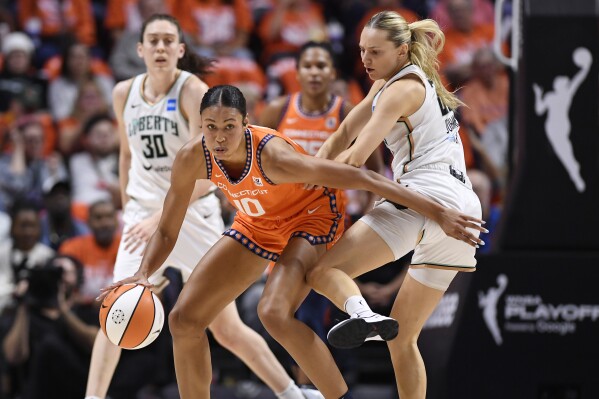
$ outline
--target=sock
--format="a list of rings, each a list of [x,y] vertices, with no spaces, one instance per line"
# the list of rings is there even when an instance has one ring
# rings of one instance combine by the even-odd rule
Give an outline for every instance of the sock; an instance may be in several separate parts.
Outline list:
[[[347,393],[340,398],[338,399],[353,399],[352,395],[351,394],[349,390]]]
[[[87,396],[83,399],[103,399],[97,396]]]
[[[368,317],[374,315],[372,311],[366,301],[362,296],[355,295],[348,298],[345,303],[344,307],[347,313],[351,316],[356,314],[360,317]]]
[[[276,397],[280,399],[304,399],[304,397],[301,391],[292,379],[289,384],[285,390],[279,393],[276,393]]]

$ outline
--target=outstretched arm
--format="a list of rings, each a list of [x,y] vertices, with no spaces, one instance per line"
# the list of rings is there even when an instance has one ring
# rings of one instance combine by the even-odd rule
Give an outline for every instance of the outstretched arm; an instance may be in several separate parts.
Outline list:
[[[262,166],[266,175],[275,183],[306,183],[315,185],[346,189],[356,189],[370,191],[394,202],[399,203],[437,222],[448,236],[467,242],[471,245],[483,244],[481,240],[474,236],[467,228],[482,231],[487,230],[480,226],[481,220],[442,206],[438,203],[424,196],[372,171],[367,171],[337,162],[308,156],[297,152],[281,138],[273,138],[264,148],[262,155]]]
[[[586,65],[582,67],[581,68],[572,79],[571,83],[569,87],[569,91],[570,97],[572,97],[582,83],[586,77],[590,69],[590,65],[586,66]]]
[[[360,132],[368,122],[372,114],[371,105],[376,94],[385,83],[382,81],[376,81],[367,96],[356,106],[349,112],[335,133],[330,136],[321,147],[316,155],[317,157],[329,159],[334,159],[342,152],[347,149],[356,138]]]

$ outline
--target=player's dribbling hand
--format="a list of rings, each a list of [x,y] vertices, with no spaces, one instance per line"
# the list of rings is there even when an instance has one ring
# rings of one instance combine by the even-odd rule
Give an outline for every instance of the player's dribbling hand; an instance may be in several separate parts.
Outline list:
[[[488,230],[481,226],[486,223],[480,219],[466,215],[454,209],[445,208],[441,213],[437,222],[446,234],[451,237],[465,242],[470,245],[476,247],[481,245],[485,245],[484,241],[467,229],[476,230],[481,232],[488,233]]]
[[[96,299],[96,300],[101,302],[112,290],[122,285],[129,284],[137,284],[146,286],[152,288],[153,285],[149,282],[147,278],[140,273],[137,273],[131,277],[115,282],[108,286],[100,289],[101,293]]]

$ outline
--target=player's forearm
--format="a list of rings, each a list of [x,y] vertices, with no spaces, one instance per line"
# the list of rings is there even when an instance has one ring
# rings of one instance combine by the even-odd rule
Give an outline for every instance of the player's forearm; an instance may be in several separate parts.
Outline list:
[[[122,207],[124,208],[127,203],[129,199],[128,194],[127,196],[126,189],[128,184],[129,176],[129,170],[131,166],[131,159],[130,155],[128,156],[121,154],[119,161],[119,177],[120,191]]]
[[[364,171],[368,176],[364,180],[366,184],[362,189],[373,192],[393,202],[400,204],[417,212],[422,215],[435,221],[439,220],[439,216],[446,208],[425,196],[420,194],[413,190],[407,188],[373,171]]]
[[[91,352],[98,332],[98,328],[94,326],[86,324],[80,319],[69,309],[62,309],[61,311],[63,319],[69,328],[70,333],[77,342],[87,351]]]
[[[148,278],[155,273],[166,260],[176,244],[177,237],[172,238],[162,233],[159,228],[152,236],[145,250],[143,258],[138,272],[146,278]]]
[[[213,184],[210,180],[202,179],[196,181],[193,192],[190,199],[189,204],[200,198],[204,196],[215,189]]]
[[[342,152],[349,147],[350,143],[345,129],[340,129],[335,133],[328,138],[323,144],[316,155],[317,157],[327,159],[334,159]]]

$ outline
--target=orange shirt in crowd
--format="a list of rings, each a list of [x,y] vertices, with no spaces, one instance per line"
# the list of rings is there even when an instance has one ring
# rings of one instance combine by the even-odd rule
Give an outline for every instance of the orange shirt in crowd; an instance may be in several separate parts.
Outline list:
[[[125,30],[138,31],[141,27],[143,23],[138,8],[138,4],[139,0],[107,0],[106,13],[104,23],[107,30]],[[164,0],[167,12],[171,14],[178,19],[182,29],[187,32],[193,31],[194,27],[190,11],[192,8],[194,0]]]
[[[219,57],[214,64],[212,73],[205,75],[202,79],[211,87],[218,85],[225,84],[240,86],[251,85],[256,92],[263,93],[265,89],[267,81],[265,74],[258,64],[253,60],[240,58],[226,57]]]
[[[41,111],[35,114],[35,118],[40,122],[44,132],[44,146],[43,153],[45,157],[53,153],[56,149],[58,137],[53,118],[49,113]],[[0,115],[0,135],[5,138],[4,143],[0,148],[0,152],[7,153],[12,152],[13,146],[11,140],[7,137],[10,133],[9,128],[13,126],[15,122],[15,116],[12,112],[7,112]]]
[[[221,0],[193,0],[193,8],[189,11],[195,24],[194,29],[188,33],[198,38],[201,44],[209,46],[221,43],[227,43],[234,39],[237,30],[250,33],[253,27],[253,22],[251,12],[247,0],[233,0],[232,4],[228,4]]]
[[[483,47],[487,47],[492,45],[494,36],[494,26],[490,24],[480,24],[473,27],[472,31],[467,33],[454,29],[448,29],[445,33],[445,45],[442,52],[439,55],[439,60],[441,64],[441,70],[446,65],[471,63],[474,53],[479,49]]]
[[[114,265],[116,260],[120,239],[120,235],[115,235],[112,244],[107,248],[100,247],[96,242],[92,234],[90,234],[69,239],[63,242],[59,249],[59,253],[72,256],[82,262],[84,266],[84,285],[82,293],[86,299],[92,299],[98,296],[102,287],[109,285],[112,281]]]
[[[42,68],[43,73],[46,78],[50,81],[56,79],[61,73],[62,65],[63,61],[61,55],[57,55],[48,59],[44,64]],[[93,56],[90,60],[90,66],[91,72],[95,75],[102,75],[112,77],[112,72],[108,64],[103,60]]]
[[[494,86],[491,88],[486,87],[479,79],[473,79],[466,83],[459,93],[462,100],[467,106],[460,109],[462,118],[464,122],[472,126],[478,134],[483,134],[488,124],[507,116],[508,112],[509,88],[509,81],[507,75],[503,72],[498,74],[495,78]]]
[[[272,10],[265,15],[258,29],[258,33],[264,46],[263,53],[263,59],[268,62],[273,55],[280,53],[295,53],[305,43],[311,40],[320,41],[327,39],[325,22],[321,8],[317,4],[310,3],[307,8],[295,11],[289,10],[285,10],[282,18],[281,28],[277,36],[272,37],[271,30],[276,10]]]
[[[18,13],[20,24],[28,31],[32,30],[32,24],[40,23],[40,33],[42,37],[49,37],[71,32],[77,37],[78,41],[87,45],[92,46],[96,44],[96,30],[91,0],[19,0]]]

